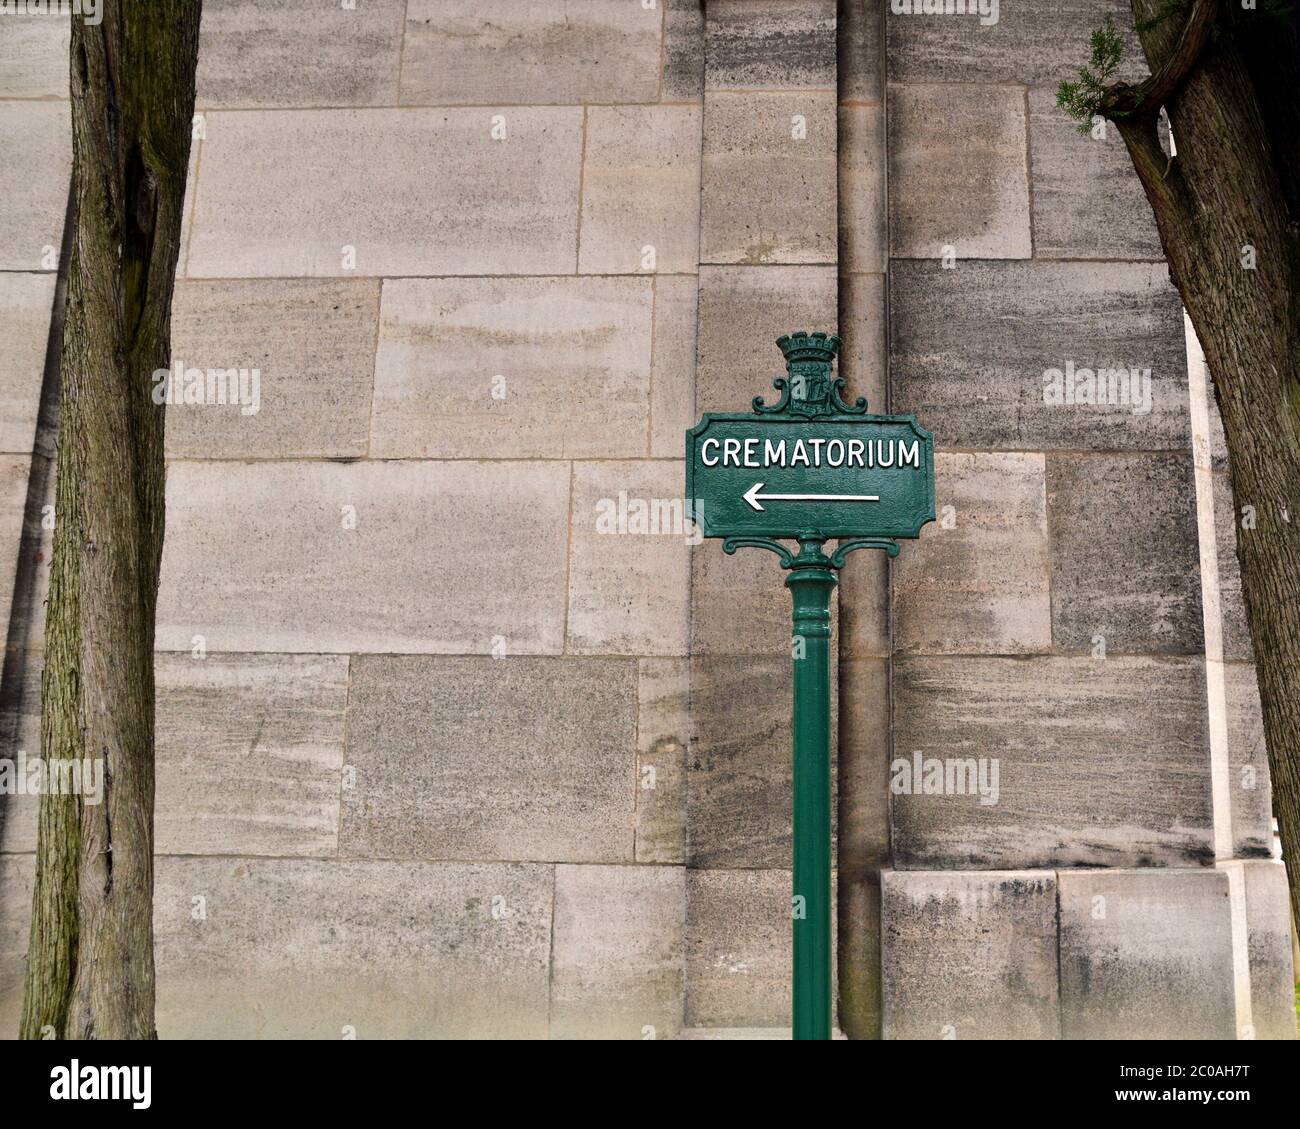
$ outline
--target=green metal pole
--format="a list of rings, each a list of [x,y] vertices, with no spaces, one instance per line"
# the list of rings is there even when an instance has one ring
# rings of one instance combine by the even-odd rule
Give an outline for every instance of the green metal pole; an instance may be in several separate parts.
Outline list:
[[[794,677],[793,718],[793,1036],[797,1040],[828,1040],[831,1035],[831,822],[829,645],[831,631],[830,596],[838,581],[830,560],[821,552],[821,540],[800,537],[801,550],[792,563],[785,583],[792,593]]]

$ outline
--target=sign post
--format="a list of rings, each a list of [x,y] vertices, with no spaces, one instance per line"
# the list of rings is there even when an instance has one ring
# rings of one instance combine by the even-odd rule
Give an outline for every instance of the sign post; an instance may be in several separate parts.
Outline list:
[[[830,598],[848,554],[859,549],[882,549],[892,557],[898,554],[897,538],[915,538],[934,517],[933,438],[911,415],[869,415],[864,397],[850,404],[842,399],[843,379],[831,375],[840,340],[833,335],[797,332],[777,339],[787,364],[787,376],[773,380],[781,399],[771,406],[755,396],[752,413],[707,413],[686,435],[686,495],[693,519],[706,537],[723,538],[728,555],[740,547],[759,547],[777,554],[792,596],[793,716],[793,1038],[829,1040],[831,1032],[831,818],[829,649],[831,630]],[[826,540],[839,542],[831,556],[823,552]],[[780,541],[797,540],[797,553]]]

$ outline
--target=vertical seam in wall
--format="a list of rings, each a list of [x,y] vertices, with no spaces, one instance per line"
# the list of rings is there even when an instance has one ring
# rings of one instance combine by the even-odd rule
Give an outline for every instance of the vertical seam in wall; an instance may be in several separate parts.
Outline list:
[[[1022,98],[1025,138],[1024,152],[1030,241],[1030,252],[1028,258],[1033,259],[1036,246],[1034,219],[1034,186],[1032,170],[1031,110],[1029,97],[1030,88],[1026,85],[1022,90]]]
[[[580,263],[582,232],[582,221],[585,187],[585,165],[587,152],[588,108],[584,103],[582,107],[579,176],[577,200],[576,238],[574,275],[580,275]]]
[[[1203,619],[1209,747],[1213,845],[1217,868],[1225,872],[1228,880],[1236,1029],[1239,1038],[1252,1027],[1253,1008],[1244,873],[1241,863],[1235,860],[1231,802],[1231,773],[1223,650],[1222,614],[1214,508],[1213,469],[1209,434],[1208,379],[1204,355],[1189,317],[1183,312],[1186,348]]]
[[[661,10],[660,45],[660,58],[656,98],[657,102],[662,103],[664,96],[664,88],[667,59],[667,9],[672,0],[664,0]]]
[[[377,356],[382,334],[382,314],[384,289],[387,281],[381,277],[378,281],[378,291],[376,297],[376,321],[372,352],[370,382],[370,403],[366,444],[363,458],[368,459],[372,456],[376,394],[375,383],[377,375]]]
[[[406,40],[406,33],[408,28],[409,10],[409,0],[404,0],[401,24],[401,38],[399,48],[399,65],[397,77],[397,87],[395,95],[395,105],[400,107],[402,103],[402,84],[404,72],[404,63]]]

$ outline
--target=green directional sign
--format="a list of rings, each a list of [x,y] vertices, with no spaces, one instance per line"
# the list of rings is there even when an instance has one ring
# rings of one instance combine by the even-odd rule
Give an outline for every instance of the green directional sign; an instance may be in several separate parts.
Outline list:
[[[793,1034],[796,1039],[828,1039],[831,1034],[831,820],[829,643],[831,631],[830,597],[849,552],[874,548],[898,555],[898,538],[915,538],[934,517],[933,437],[909,415],[869,415],[863,398],[849,404],[842,399],[843,380],[831,375],[839,338],[801,331],[778,339],[788,374],[774,380],[780,399],[770,406],[755,396],[752,413],[710,413],[686,433],[686,492],[693,518],[706,537],[723,538],[727,554],[742,546],[767,549],[778,555],[792,599],[793,715],[793,852],[791,913],[793,925]],[[839,541],[830,556],[823,551],[826,540]],[[780,541],[798,541],[797,552]]]

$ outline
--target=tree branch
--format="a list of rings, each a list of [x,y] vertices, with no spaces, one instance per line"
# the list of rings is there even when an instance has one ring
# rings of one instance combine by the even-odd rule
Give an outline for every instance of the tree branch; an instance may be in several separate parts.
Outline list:
[[[1107,88],[1097,111],[1101,116],[1114,120],[1128,117],[1156,115],[1163,104],[1179,89],[1192,70],[1209,40],[1218,15],[1218,0],[1193,0],[1192,9],[1174,49],[1154,74],[1138,84],[1117,83]]]

